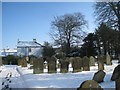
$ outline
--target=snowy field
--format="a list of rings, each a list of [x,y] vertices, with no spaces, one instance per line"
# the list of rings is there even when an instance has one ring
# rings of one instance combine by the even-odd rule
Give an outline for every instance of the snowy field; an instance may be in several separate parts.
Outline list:
[[[15,65],[11,65],[10,67],[10,65],[2,66],[1,65],[0,70],[2,70],[0,74],[0,80],[5,81],[5,77],[6,77],[8,73],[12,73],[12,77],[10,78],[11,82],[10,85],[9,83],[10,88],[78,88],[82,82],[86,80],[90,80],[92,79],[95,72],[97,72],[98,68],[97,63],[96,66],[94,66],[90,67],[90,71],[84,71],[76,73],[72,73],[72,68],[69,68],[69,73],[59,73],[59,69],[58,68],[58,73],[56,74],[48,74],[46,69],[45,69],[43,74],[33,74],[33,70],[32,69],[28,69],[29,67],[29,66],[25,68],[21,68],[21,67]],[[118,65],[118,61],[117,60],[113,60],[112,63],[114,64],[110,66],[106,66],[105,64],[105,69],[106,75],[103,83],[100,83],[100,86],[103,88],[115,88],[115,83],[114,81],[110,81],[111,76],[115,67]],[[1,87],[2,89],[2,86]]]

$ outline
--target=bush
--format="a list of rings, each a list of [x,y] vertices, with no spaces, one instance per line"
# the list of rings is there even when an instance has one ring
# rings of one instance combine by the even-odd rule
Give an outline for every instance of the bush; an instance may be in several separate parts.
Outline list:
[[[6,57],[2,57],[2,64],[4,65],[8,65],[8,60],[7,62]]]
[[[2,57],[2,60],[3,64],[4,64],[11,65],[9,64],[13,65],[17,65],[18,64],[18,60],[21,58],[18,56],[9,55],[5,57]]]

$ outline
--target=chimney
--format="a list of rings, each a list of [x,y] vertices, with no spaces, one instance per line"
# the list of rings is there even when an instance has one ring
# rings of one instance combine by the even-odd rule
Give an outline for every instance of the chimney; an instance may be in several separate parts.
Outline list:
[[[36,39],[33,39],[33,42],[36,42]]]

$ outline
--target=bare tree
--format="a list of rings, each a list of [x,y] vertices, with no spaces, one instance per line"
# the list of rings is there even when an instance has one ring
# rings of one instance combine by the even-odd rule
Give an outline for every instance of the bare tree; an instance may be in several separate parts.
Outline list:
[[[101,22],[99,23],[104,22],[105,22],[109,25],[107,26],[111,26],[120,31],[120,1],[118,0],[118,2],[111,2],[115,0],[108,0],[105,2],[96,2],[95,5],[94,9],[95,7],[95,12],[94,12],[96,17],[96,21]]]
[[[83,15],[80,13],[74,13],[72,14],[66,14],[62,16],[57,16],[54,18],[54,22],[53,20],[51,24],[52,26],[52,32],[51,30],[50,34],[52,37],[55,43],[55,44],[60,46],[63,52],[64,52],[64,47],[65,49],[65,53],[68,54],[70,53],[70,50],[72,46],[78,44],[81,40],[83,36],[83,34],[85,34],[84,30],[82,29],[86,27],[87,23],[88,22],[84,19],[84,15]]]

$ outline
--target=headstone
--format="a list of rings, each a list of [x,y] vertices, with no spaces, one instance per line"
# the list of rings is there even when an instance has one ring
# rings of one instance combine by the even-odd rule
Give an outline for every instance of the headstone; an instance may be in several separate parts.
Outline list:
[[[104,70],[104,67],[103,56],[98,56],[98,70]]]
[[[82,59],[79,57],[74,57],[72,61],[73,72],[81,72],[82,70],[81,71],[82,63]]]
[[[57,72],[56,63],[57,58],[53,56],[53,57],[47,59],[48,63],[48,73],[56,73]]]
[[[120,90],[120,77],[118,79],[117,78],[115,82],[116,88],[116,90]]]
[[[2,57],[0,55],[0,65],[2,65]]]
[[[120,77],[120,65],[119,65],[116,67],[115,68],[112,75],[111,80],[114,81]]]
[[[90,62],[88,57],[86,56],[84,56],[82,60],[82,65],[83,63],[82,67],[83,65],[83,71],[90,71],[90,69],[89,62]]]
[[[43,73],[44,67],[44,61],[42,57],[38,57],[38,67],[40,71],[38,72]]]
[[[27,67],[27,62],[25,56],[21,61],[21,66],[23,67]]]
[[[95,66],[95,58],[92,56],[90,56],[90,66]]]
[[[67,73],[68,71],[69,61],[68,61],[65,59],[60,59],[60,72],[63,73]]]
[[[92,80],[87,80],[85,81],[81,84],[79,88],[76,89],[79,90],[85,90],[83,89],[88,90],[102,90],[101,86],[99,86],[99,85],[96,81]]]
[[[111,59],[110,55],[106,55],[106,65],[112,65]]]
[[[43,72],[44,67],[43,69],[43,63],[44,61],[42,57],[38,57],[40,58],[33,58],[33,74],[38,74],[43,73]]]
[[[33,58],[33,74],[39,74],[39,71],[38,62],[37,58]]]
[[[99,83],[103,82],[104,80],[104,78],[106,74],[103,70],[101,70],[97,72],[94,74],[93,80]]]

